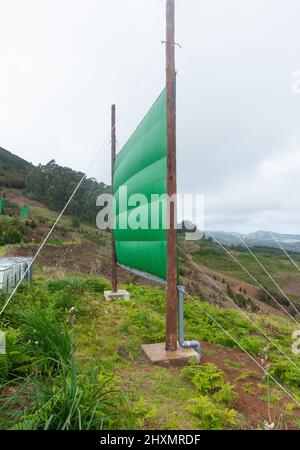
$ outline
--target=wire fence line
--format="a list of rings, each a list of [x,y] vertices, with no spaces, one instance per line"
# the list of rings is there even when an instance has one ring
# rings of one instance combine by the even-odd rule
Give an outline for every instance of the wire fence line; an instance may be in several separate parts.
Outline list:
[[[77,226],[79,227],[84,212],[87,205],[87,203],[95,188],[96,187],[94,183],[93,183],[87,195],[84,203],[80,213],[79,217],[77,221]]]
[[[263,335],[265,339],[269,341],[300,373],[300,368],[272,339],[262,330],[246,312],[229,297],[207,273],[194,261],[192,257],[185,252],[179,245],[178,248],[191,263],[208,279],[210,283],[214,285],[225,298],[236,308],[241,312],[246,319],[250,321],[253,326]]]
[[[235,261],[242,269],[247,275],[251,277],[260,288],[282,309],[290,318],[293,321],[298,325],[296,326],[300,326],[299,322],[283,307],[265,287],[249,272],[247,268],[244,267],[244,266],[233,254],[214,237],[214,241]]]
[[[263,221],[259,220],[260,224],[261,224],[262,228],[266,228],[265,232],[269,234],[273,240],[278,246],[289,260],[294,265],[298,272],[300,272],[300,268],[296,262],[295,260],[283,246],[280,241],[281,240],[277,239],[273,232],[269,230],[266,229],[270,226],[264,222],[266,221]],[[264,184],[275,198],[279,201],[280,201],[279,197],[278,196],[266,181],[262,176],[261,174],[256,174],[257,178]]]
[[[119,115],[119,117],[114,126],[109,132],[100,148],[95,155],[92,161],[74,189],[68,200],[63,208],[57,217],[46,236],[38,248],[26,270],[2,307],[0,311],[0,317],[4,312],[15,293],[26,276],[32,265],[40,253],[63,215],[83,182],[86,177],[86,173],[88,173],[91,169],[99,157],[103,153],[105,146],[110,137],[111,131],[116,125],[120,124],[125,112],[130,104],[137,90],[142,83],[160,52],[162,47],[162,42],[159,47],[155,52],[146,68],[144,72],[138,81],[129,97],[127,102]]]
[[[289,260],[294,265],[298,272],[300,272],[300,268],[296,262],[295,260],[283,246],[280,241],[276,237],[272,231],[266,230],[265,232],[269,234],[273,240],[278,246]],[[274,198],[279,202],[281,202],[282,201],[277,194],[265,179],[259,172],[256,176],[262,183],[271,193]],[[262,228],[268,228],[269,226],[264,222],[263,224],[261,220],[259,220],[260,224],[261,224]]]
[[[300,273],[300,268],[295,261],[291,256],[288,251],[284,248],[280,241],[275,237],[273,232],[266,229],[266,233],[270,235],[273,240],[287,257],[294,266]],[[278,202],[279,203],[282,201],[277,194],[265,179],[259,172],[256,176],[265,187],[270,191],[272,195]],[[259,219],[260,225],[261,223],[262,228],[269,228],[269,225],[266,224],[265,221],[263,222]]]
[[[233,101],[235,103],[245,112],[252,117],[256,119],[256,117],[252,110],[242,102],[240,100],[216,75],[216,74],[212,72],[208,69],[206,65],[203,66],[207,72],[219,85]],[[294,260],[290,255],[283,247],[280,242],[276,239],[273,233],[269,231],[267,232],[277,244],[280,248],[285,254],[291,262],[297,269],[300,273],[300,268]],[[274,198],[279,199],[278,195],[274,191],[267,182],[261,174],[256,175],[259,177],[265,186],[267,186]],[[194,62],[197,62],[196,58],[188,51],[184,47],[180,46],[181,50],[186,56],[188,58]],[[300,160],[296,154],[290,149],[286,150],[299,162]],[[273,125],[269,121],[269,120],[263,117],[264,122],[268,123],[271,130]],[[297,313],[300,312],[296,309]]]
[[[275,237],[271,231],[267,232],[270,234],[274,241],[278,244],[281,249],[292,263],[296,268],[300,273],[300,268],[295,261],[286,250],[282,245],[279,240]]]
[[[69,199],[60,213],[52,226],[44,239],[40,245],[37,251],[33,257],[31,262],[28,266],[23,275],[18,282],[12,292],[9,296],[7,300],[4,304],[0,311],[0,316],[1,316],[15,293],[30,269],[34,262],[46,243],[53,231],[59,221],[69,205],[83,181],[85,177],[85,175],[84,175],[76,187]]]
[[[300,402],[280,383],[274,376],[269,373],[267,369],[260,364],[237,340],[209,313],[201,304],[200,302],[195,300],[193,296],[186,292],[187,297],[191,299],[191,301],[215,323],[234,343],[254,362],[264,373],[267,376],[284,392],[296,403],[299,408],[300,406]],[[184,254],[189,257],[184,250],[179,247],[180,251]],[[296,366],[298,370],[300,368]]]
[[[201,304],[201,303],[196,301],[189,293],[186,293],[186,294],[196,306],[210,318],[228,337],[251,359],[265,374],[266,375],[272,379],[272,381],[276,383],[279,388],[283,391],[296,403],[298,407],[300,407],[300,403],[285,387],[268,372],[268,370],[263,367],[240,343],[226,330],[224,328]]]
[[[239,239],[251,255],[256,261],[264,271],[278,289],[286,299],[293,308],[295,310],[296,314],[300,315],[300,313],[299,311],[294,304],[289,298],[283,290],[265,267],[263,264],[252,251],[242,238],[239,235]]]

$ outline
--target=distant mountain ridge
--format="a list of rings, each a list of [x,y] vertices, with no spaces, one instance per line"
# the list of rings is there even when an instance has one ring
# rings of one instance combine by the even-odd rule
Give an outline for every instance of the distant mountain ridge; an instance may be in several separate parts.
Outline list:
[[[290,251],[300,252],[300,234],[295,234],[279,233],[268,231],[262,231],[261,230],[245,234],[236,232],[212,231],[206,231],[205,233],[206,237],[216,238],[220,243],[228,245],[239,246],[243,245],[239,238],[242,238],[243,240],[249,247],[262,246],[277,248],[280,248],[280,245],[275,241],[277,240],[285,250]]]

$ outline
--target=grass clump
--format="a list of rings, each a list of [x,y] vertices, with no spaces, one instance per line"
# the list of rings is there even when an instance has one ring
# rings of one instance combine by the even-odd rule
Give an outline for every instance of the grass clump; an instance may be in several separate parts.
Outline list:
[[[23,320],[23,335],[25,340],[27,340],[27,352],[33,355],[38,359],[43,362],[47,361],[50,366],[55,365],[56,367],[62,364],[67,364],[72,356],[73,352],[73,346],[71,336],[67,326],[66,322],[62,320],[58,320],[54,314],[49,315],[49,313],[42,310],[41,311],[35,312],[27,311],[22,314]]]
[[[154,313],[152,315],[149,311],[141,310],[137,307],[129,307],[127,313],[126,319],[121,327],[122,331],[133,337],[134,347],[142,343],[148,343],[159,342],[164,339],[165,326],[164,321],[160,316]]]
[[[110,411],[114,404],[110,401],[112,392],[108,385],[109,380],[101,381],[98,369],[85,374],[80,373],[73,360],[70,364],[62,366],[59,374],[56,378],[48,379],[47,381],[36,379],[28,379],[25,398],[32,402],[34,396],[35,401],[19,422],[11,427],[12,429],[25,430],[98,430],[103,428],[103,426],[108,424],[109,420],[113,415]]]
[[[62,430],[101,429],[104,425],[109,428],[111,424],[112,417],[116,415],[114,391],[112,377],[106,373],[97,369],[92,370],[79,365],[75,360],[72,328],[67,321],[68,316],[57,309],[57,296],[69,289],[70,284],[56,284],[51,287],[53,293],[49,295],[49,290],[40,295],[44,302],[37,298],[32,294],[38,291],[34,286],[30,292],[30,308],[21,313],[17,311],[16,303],[10,305],[11,312],[8,316],[8,326],[18,323],[18,328],[7,331],[7,354],[0,357],[1,396],[0,401],[0,420],[1,428],[10,429],[41,429]],[[29,293],[25,291],[25,297],[29,298]]]

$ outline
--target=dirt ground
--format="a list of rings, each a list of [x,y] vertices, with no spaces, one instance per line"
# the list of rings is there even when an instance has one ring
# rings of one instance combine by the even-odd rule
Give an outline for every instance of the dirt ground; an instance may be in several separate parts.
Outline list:
[[[234,388],[237,398],[231,406],[242,415],[240,429],[266,429],[266,424],[274,424],[274,429],[298,429],[293,422],[300,417],[300,408],[293,409],[291,416],[286,415],[288,405],[294,404],[293,400],[272,384],[268,392],[266,380],[263,372],[250,358],[241,351],[223,346],[203,342],[201,343],[203,355],[200,363],[213,363],[224,372],[225,381],[229,382]],[[157,368],[149,363],[142,354],[132,363],[131,369],[121,369],[119,373],[121,387],[129,392],[133,389],[138,392],[142,392],[144,396],[148,398],[149,392],[159,391],[160,378],[155,376]],[[168,391],[163,411],[160,411],[161,415],[160,420],[164,423],[164,417],[170,415],[173,408],[180,408],[181,414],[185,407],[180,402],[176,405],[176,398],[173,393]],[[180,379],[180,368],[171,366],[167,369],[170,374],[170,378],[176,380]],[[184,429],[194,429],[189,419],[183,415],[182,422]],[[139,373],[139,377],[134,376]],[[268,394],[270,399],[268,403]]]
[[[218,346],[205,342],[202,344],[203,350],[203,356],[202,361],[205,363],[209,362],[213,363],[220,369],[224,371],[226,380],[235,386],[235,390],[239,395],[233,406],[237,410],[242,412],[250,426],[254,428],[266,422],[274,422],[276,426],[281,420],[283,427],[293,428],[290,417],[284,417],[284,412],[288,404],[292,404],[293,400],[286,394],[282,393],[277,401],[271,401],[268,409],[268,404],[265,400],[269,394],[265,388],[266,382],[263,371],[244,353],[240,351],[226,347]],[[300,408],[293,409],[293,419],[300,418]],[[243,373],[248,372],[248,376],[240,380],[236,379]],[[278,395],[278,390],[273,387],[270,391],[270,398],[275,391]],[[259,364],[262,365],[260,360],[256,359]]]
[[[111,273],[111,266],[109,248],[106,246],[101,246],[91,242],[86,241],[79,244],[49,245],[45,245],[43,249],[38,256],[36,260],[36,266],[43,267],[56,268],[58,273],[66,270],[78,275],[99,275],[110,279]],[[33,256],[37,250],[37,246],[28,245],[23,247],[9,247],[4,256]],[[154,284],[149,281],[141,278],[119,267],[118,268],[118,279],[120,283],[128,283],[140,281],[144,284],[149,285]]]

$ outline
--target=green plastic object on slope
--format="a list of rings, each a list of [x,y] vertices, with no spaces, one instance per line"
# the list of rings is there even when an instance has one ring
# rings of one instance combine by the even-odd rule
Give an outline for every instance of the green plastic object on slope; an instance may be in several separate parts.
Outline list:
[[[0,215],[4,214],[3,213],[3,201],[4,200],[0,199]]]
[[[29,215],[29,205],[25,204],[24,204],[22,208],[21,207],[20,216],[21,218],[28,219]]]
[[[152,194],[164,195],[167,191],[167,134],[166,111],[166,91],[164,90],[153,105],[143,120],[117,156],[114,168],[114,191],[116,202],[116,212],[114,233],[116,248],[117,261],[124,266],[151,274],[166,280],[166,257],[167,251],[165,221],[166,207],[158,199],[153,199]],[[126,205],[124,209],[120,193],[125,187],[127,188],[127,199],[133,194],[143,194],[147,199],[147,203],[136,203],[133,197],[133,206]],[[136,217],[143,224],[142,228],[134,229],[129,226],[131,219]],[[158,201],[160,207],[153,213]],[[150,227],[155,221],[155,229]],[[144,227],[146,222],[148,226]]]

